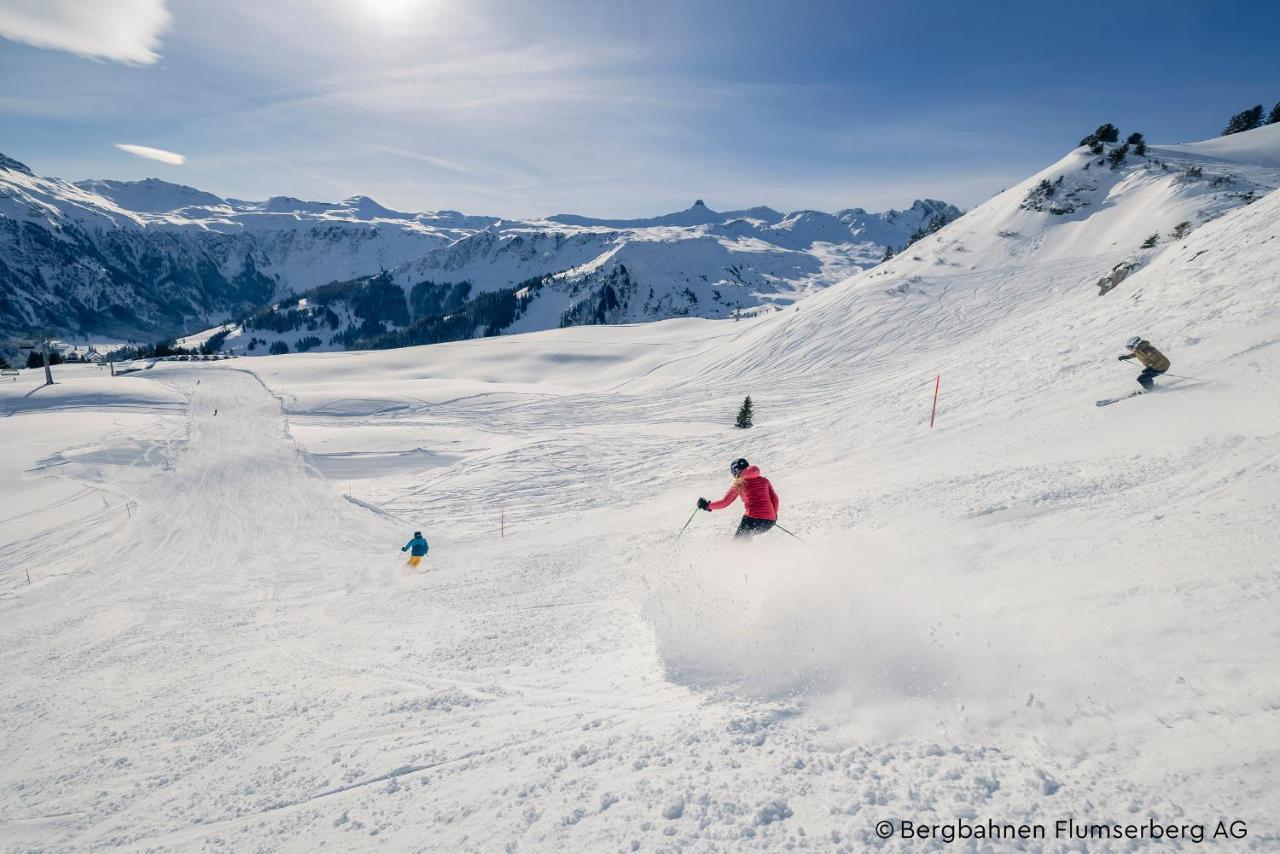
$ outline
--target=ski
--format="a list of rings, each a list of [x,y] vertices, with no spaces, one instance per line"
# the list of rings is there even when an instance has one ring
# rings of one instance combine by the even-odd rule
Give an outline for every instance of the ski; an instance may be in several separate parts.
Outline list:
[[[1126,395],[1113,398],[1104,399],[1096,401],[1096,406],[1101,407],[1107,406],[1146,393],[1145,390],[1138,390]]]

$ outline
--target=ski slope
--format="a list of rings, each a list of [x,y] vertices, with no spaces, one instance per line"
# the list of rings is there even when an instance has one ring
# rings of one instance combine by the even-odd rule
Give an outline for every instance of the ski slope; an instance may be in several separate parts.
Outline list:
[[[878,820],[1137,823],[1249,822],[1245,849],[1280,845],[1274,786],[1280,763],[1277,482],[1280,466],[1280,192],[1236,205],[1138,165],[1108,176],[1101,201],[1072,220],[1020,207],[1036,175],[886,264],[765,318],[580,328],[395,351],[307,354],[217,363],[170,363],[111,381],[86,368],[64,368],[56,389],[39,389],[34,371],[0,391],[0,460],[6,483],[0,545],[0,753],[0,847],[5,849],[450,850],[918,850],[874,835]],[[673,539],[699,495],[719,497],[735,456],[760,464],[783,498],[781,522],[805,542],[774,532],[745,548],[729,541],[735,513],[697,514],[684,538]],[[1267,128],[1162,156],[1176,168],[1205,153],[1265,191],[1279,139]],[[1131,333],[1152,339],[1190,381],[1101,410],[1093,401],[1137,388],[1118,346]],[[1181,238],[1135,253],[1142,236],[1185,219],[1186,189],[1212,214]],[[406,574],[398,549],[419,528],[433,544],[425,574]],[[1118,261],[1138,257],[1141,267],[1104,296],[1095,285]],[[745,393],[755,400],[758,426],[746,433],[730,426]],[[937,426],[928,428],[936,374],[942,374]],[[1084,169],[1073,154],[1045,175]],[[1127,850],[1127,843],[1089,842],[1089,850]],[[1027,242],[1010,255],[1008,230]]]

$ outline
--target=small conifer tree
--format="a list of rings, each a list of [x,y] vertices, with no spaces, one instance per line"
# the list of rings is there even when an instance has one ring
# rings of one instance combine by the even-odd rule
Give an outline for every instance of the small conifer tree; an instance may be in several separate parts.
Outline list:
[[[736,419],[736,426],[741,429],[747,429],[753,427],[753,404],[749,395],[745,397]]]
[[[1277,102],[1272,109],[1266,121],[1266,124],[1271,124],[1280,123],[1280,102]]]
[[[1258,104],[1233,116],[1224,129],[1223,135],[1228,135],[1254,129],[1262,125],[1263,111],[1262,105]]]
[[[1160,235],[1158,233],[1150,235],[1141,245],[1141,248],[1153,248],[1159,243]]]

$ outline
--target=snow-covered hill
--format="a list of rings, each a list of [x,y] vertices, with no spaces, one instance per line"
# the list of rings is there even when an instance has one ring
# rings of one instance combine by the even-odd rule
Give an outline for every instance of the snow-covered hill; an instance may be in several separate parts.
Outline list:
[[[5,157],[0,163],[0,295],[5,332],[40,325],[66,332],[96,331],[122,336],[157,337],[204,327],[283,297],[323,285],[392,271],[407,301],[418,284],[470,285],[473,295],[515,289],[528,280],[555,276],[514,327],[506,322],[496,329],[519,331],[583,322],[619,322],[689,315],[715,317],[791,302],[879,261],[887,246],[900,247],[935,217],[954,218],[960,211],[939,201],[918,202],[907,210],[872,214],[856,209],[832,215],[810,210],[787,215],[763,207],[718,214],[700,201],[687,211],[646,220],[610,221],[563,215],[535,221],[512,221],[448,211],[413,213],[390,210],[364,195],[333,204],[277,196],[261,202],[226,199],[198,189],[152,179],[134,182],[95,180],[72,183],[37,176],[21,163]],[[294,344],[307,335],[280,332],[260,339]],[[404,325],[388,322],[384,332]]]
[[[1201,144],[1157,149],[1112,171],[1073,154],[887,262],[780,311],[732,322],[689,318],[610,328],[590,326],[379,352],[315,353],[207,364],[166,364],[115,379],[73,366],[49,389],[27,374],[0,393],[0,478],[19,487],[0,494],[0,715],[0,844],[17,849],[350,849],[545,850],[917,850],[927,843],[899,838],[902,820],[949,829],[1025,824],[1044,829],[1031,851],[1191,849],[1202,841],[1268,851],[1280,844],[1280,725],[1276,484],[1280,469],[1280,191],[1273,190],[1280,127]],[[782,526],[748,546],[730,542],[737,511],[696,513],[696,496],[721,494],[736,456],[760,464],[781,495]],[[1152,339],[1174,362],[1159,391],[1101,409],[1093,402],[1136,388],[1119,346],[1133,333]],[[432,541],[425,574],[408,574],[398,547],[418,528]],[[755,401],[756,427],[738,431],[732,418],[746,393]],[[1061,835],[1067,819],[1120,837]],[[1121,261],[1142,262],[1104,289],[1096,286]],[[1219,821],[1248,836],[1213,841]],[[1153,826],[1180,834],[1150,842]],[[940,372],[937,424],[929,413]]]

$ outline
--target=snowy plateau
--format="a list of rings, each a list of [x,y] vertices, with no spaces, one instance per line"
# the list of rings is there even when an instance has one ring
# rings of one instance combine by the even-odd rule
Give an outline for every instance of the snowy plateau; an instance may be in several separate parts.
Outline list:
[[[881,823],[1045,825],[1048,839],[1014,843],[957,842],[955,850],[1113,851],[1197,849],[1190,836],[1149,841],[1054,838],[1055,822],[1247,829],[1245,837],[1204,841],[1217,850],[1280,850],[1280,385],[1280,123],[1204,142],[1152,146],[1115,164],[1081,147],[882,263],[866,264],[845,218],[746,212],[712,217],[697,206],[669,221],[491,224],[448,213],[398,216],[361,199],[290,217],[312,223],[286,239],[270,209],[169,186],[53,183],[7,164],[5,262],[25,245],[41,278],[64,242],[97,247],[109,231],[123,253],[217,235],[199,247],[227,280],[269,293],[318,285],[341,256],[354,276],[376,262],[402,287],[461,271],[478,286],[549,273],[584,280],[622,256],[633,278],[663,277],[671,240],[711,271],[742,261],[742,309],[786,301],[784,310],[643,322],[646,292],[611,324],[557,328],[573,288],[545,287],[558,300],[522,333],[398,349],[318,352],[211,362],[150,362],[116,378],[97,365],[58,365],[53,386],[31,369],[0,392],[0,850],[275,851],[917,851],[943,845],[878,833]],[[698,496],[720,497],[738,456],[760,466],[781,497],[781,525],[747,546],[732,542],[735,512],[697,513]],[[1173,363],[1155,392],[1100,409],[1093,403],[1137,389],[1121,346],[1131,334],[1150,339]],[[342,235],[386,219],[398,225],[318,251],[316,228]],[[420,571],[407,568],[400,547],[419,529],[432,547]],[[100,269],[54,291],[88,302]],[[755,402],[755,427],[737,430],[732,419],[746,394]],[[159,307],[116,282],[139,318]],[[557,270],[533,262],[554,243]],[[881,238],[868,221],[866,246],[900,242]],[[704,307],[712,284],[689,283]]]

